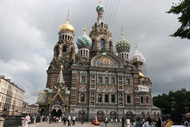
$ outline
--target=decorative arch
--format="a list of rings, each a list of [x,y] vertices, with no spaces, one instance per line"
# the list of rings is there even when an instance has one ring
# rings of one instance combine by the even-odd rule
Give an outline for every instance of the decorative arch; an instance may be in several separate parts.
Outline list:
[[[63,106],[57,105],[53,105],[52,108],[52,110],[56,109],[55,110],[57,113],[59,109],[63,112],[64,111],[62,107]]]
[[[128,88],[125,92],[126,93],[132,93],[131,89]]]
[[[99,87],[97,90],[97,92],[103,92],[103,89]]]
[[[122,62],[118,57],[111,53],[107,52],[104,52],[100,54],[93,57],[91,61],[91,66],[103,67],[114,68],[123,68],[123,64]]]
[[[82,87],[78,90],[81,92],[86,92],[87,91],[85,87]]]
[[[104,92],[110,92],[109,88],[106,87],[103,91]]]
[[[110,92],[114,92],[115,94],[116,90],[115,87],[114,89],[113,87],[110,91]]]

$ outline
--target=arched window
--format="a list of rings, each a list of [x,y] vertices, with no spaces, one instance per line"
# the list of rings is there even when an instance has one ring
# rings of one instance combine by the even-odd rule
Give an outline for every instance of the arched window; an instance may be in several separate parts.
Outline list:
[[[103,39],[102,38],[100,42],[101,44],[101,50],[105,50],[105,40]]]
[[[141,103],[143,103],[143,96],[141,96]]]
[[[149,99],[147,95],[146,99],[146,103],[149,103]]]
[[[65,52],[66,52],[67,47],[65,46],[64,46],[62,51]]]
[[[95,40],[93,38],[92,43],[92,50],[95,51],[96,49],[95,44]]]

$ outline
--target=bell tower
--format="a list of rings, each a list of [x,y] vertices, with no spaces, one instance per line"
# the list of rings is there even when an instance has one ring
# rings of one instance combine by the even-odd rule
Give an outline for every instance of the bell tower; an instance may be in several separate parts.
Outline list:
[[[58,41],[55,45],[53,51],[54,51],[53,56],[53,58],[47,71],[48,77],[48,78],[47,82],[46,87],[51,87],[55,82],[57,80],[56,77],[58,77],[59,72],[58,70],[60,69],[60,65],[63,65],[64,68],[61,70],[65,70],[63,72],[64,77],[66,80],[66,86],[70,87],[71,81],[71,73],[70,69],[73,63],[75,63],[75,47],[73,41],[73,40],[75,33],[75,29],[69,22],[69,14],[68,12],[68,17],[66,23],[61,25],[58,30],[58,34],[59,36]]]

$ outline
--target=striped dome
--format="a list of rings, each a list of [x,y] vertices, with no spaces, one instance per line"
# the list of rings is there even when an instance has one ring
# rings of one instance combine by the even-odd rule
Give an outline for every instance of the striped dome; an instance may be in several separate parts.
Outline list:
[[[125,39],[123,39],[119,40],[116,44],[115,49],[116,47],[117,52],[121,52],[125,51],[129,52],[130,50],[130,45],[129,41]]]
[[[105,10],[104,6],[100,4],[100,5],[96,7],[96,11],[98,12],[99,11],[104,11]]]
[[[85,46],[91,47],[92,45],[92,41],[90,37],[88,35],[84,34],[82,36],[78,37],[77,41],[77,45],[78,47]]]

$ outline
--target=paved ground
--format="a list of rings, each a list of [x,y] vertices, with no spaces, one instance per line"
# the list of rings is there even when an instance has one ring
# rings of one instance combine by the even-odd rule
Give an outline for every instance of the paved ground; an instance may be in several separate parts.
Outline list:
[[[29,127],[69,127],[67,125],[63,125],[63,123],[53,123],[49,124],[48,122],[42,122],[44,123],[29,124]],[[99,123],[101,124],[96,126],[94,125],[89,122],[84,122],[82,125],[80,122],[76,121],[76,125],[74,126],[70,126],[73,127],[105,127],[105,124],[102,122]],[[108,122],[107,127],[122,127],[121,123],[117,122],[119,123],[109,123]],[[126,124],[125,127],[127,127]]]

